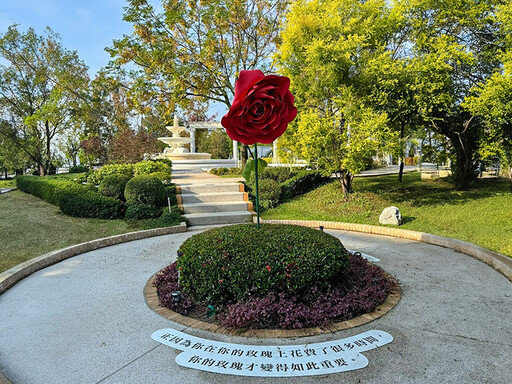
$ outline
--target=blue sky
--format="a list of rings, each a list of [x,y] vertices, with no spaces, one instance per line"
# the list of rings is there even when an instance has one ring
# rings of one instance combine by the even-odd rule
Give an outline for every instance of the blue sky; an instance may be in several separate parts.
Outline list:
[[[112,40],[120,38],[125,34],[132,34],[132,25],[122,20],[124,0],[0,0],[0,33],[4,33],[11,24],[16,23],[20,25],[19,29],[25,31],[32,26],[38,34],[42,34],[47,26],[51,27],[53,31],[59,33],[64,47],[70,50],[76,50],[79,56],[89,67],[89,73],[91,77],[102,67],[108,63],[109,55],[103,48],[112,45]]]

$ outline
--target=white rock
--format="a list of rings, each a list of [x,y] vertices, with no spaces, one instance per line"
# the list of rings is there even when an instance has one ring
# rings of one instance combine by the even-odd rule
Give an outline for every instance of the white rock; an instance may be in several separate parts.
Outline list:
[[[386,207],[383,211],[379,217],[379,223],[381,224],[385,224],[394,225],[398,226],[402,224],[402,217],[400,212],[398,208],[393,206],[389,207]]]

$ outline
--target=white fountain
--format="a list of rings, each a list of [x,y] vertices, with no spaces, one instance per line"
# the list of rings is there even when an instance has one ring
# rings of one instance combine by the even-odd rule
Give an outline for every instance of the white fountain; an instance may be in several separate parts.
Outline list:
[[[193,139],[189,137],[181,137],[179,134],[187,128],[183,126],[179,126],[178,118],[175,114],[174,119],[174,123],[172,127],[167,126],[166,128],[172,133],[172,137],[162,137],[157,139],[170,146],[163,151],[163,154],[159,156],[165,158],[172,160],[198,160],[211,159],[211,154],[207,153],[201,153],[191,152],[184,147],[185,144],[190,144]]]

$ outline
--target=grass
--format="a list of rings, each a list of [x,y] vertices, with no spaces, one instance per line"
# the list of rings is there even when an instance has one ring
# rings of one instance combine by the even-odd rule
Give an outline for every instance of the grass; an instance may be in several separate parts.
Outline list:
[[[14,191],[0,195],[0,273],[18,264],[45,253],[68,246],[91,240],[138,230],[159,227],[158,219],[154,219],[139,221],[88,219],[67,216],[60,212],[59,208],[31,195],[18,191]]]
[[[398,184],[396,175],[365,178],[355,178],[354,183],[354,192],[347,201],[342,195],[337,181],[332,182],[306,194],[293,199],[263,213],[262,219],[292,219],[337,221],[379,225],[379,215],[385,207],[393,205],[400,209],[404,222],[400,228],[420,231],[470,242],[512,257],[512,190],[508,179],[482,179],[473,189],[466,191],[455,191],[452,184],[444,180],[421,180],[419,173],[409,173],[404,175],[403,185]]]

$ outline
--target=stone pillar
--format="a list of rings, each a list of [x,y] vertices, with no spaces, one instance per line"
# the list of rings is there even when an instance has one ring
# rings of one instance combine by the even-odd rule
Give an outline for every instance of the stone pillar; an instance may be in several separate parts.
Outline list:
[[[190,152],[192,153],[196,153],[195,136],[195,128],[190,128],[190,136],[192,140],[190,144]]]
[[[273,163],[279,163],[278,153],[277,138],[273,143]]]
[[[235,161],[235,166],[238,167],[239,163],[239,161],[238,156],[239,158],[238,149],[238,142],[233,140],[233,158]]]

